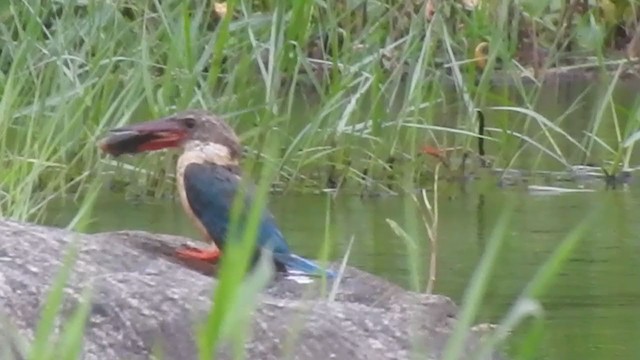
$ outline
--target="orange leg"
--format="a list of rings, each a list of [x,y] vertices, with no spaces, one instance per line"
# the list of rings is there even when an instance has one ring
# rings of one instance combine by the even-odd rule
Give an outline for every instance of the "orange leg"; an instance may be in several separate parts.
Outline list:
[[[220,256],[220,251],[217,247],[213,246],[207,249],[203,249],[185,246],[185,247],[176,250],[176,255],[180,258],[188,260],[196,260],[212,262],[216,261]]]

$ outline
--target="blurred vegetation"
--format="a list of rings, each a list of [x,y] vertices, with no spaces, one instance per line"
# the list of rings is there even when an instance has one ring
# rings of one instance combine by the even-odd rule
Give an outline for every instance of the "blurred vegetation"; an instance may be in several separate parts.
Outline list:
[[[613,88],[619,77],[635,72],[637,12],[633,1],[416,1],[229,1],[225,3],[168,0],[54,1],[9,1],[0,6],[0,160],[4,174],[0,180],[0,214],[35,220],[48,200],[61,194],[81,195],[87,184],[97,180],[129,195],[162,197],[173,194],[173,168],[177,154],[158,154],[115,161],[99,154],[94,144],[109,128],[191,107],[205,108],[225,116],[240,133],[246,147],[246,169],[255,177],[266,161],[278,164],[275,186],[280,191],[317,191],[328,188],[359,194],[402,192],[433,183],[436,158],[422,155],[424,144],[432,144],[476,164],[463,170],[477,169],[478,112],[491,104],[502,105],[489,133],[483,134],[493,167],[514,167],[523,156],[549,159],[559,170],[594,156],[594,147],[604,148],[606,157],[598,155],[595,162],[613,161],[612,174],[626,166],[633,146],[621,147],[620,143],[637,129],[636,122],[618,123],[618,117],[608,115],[610,95],[600,105],[586,137],[573,139],[560,127],[560,119],[546,119],[532,108],[540,89],[539,79],[554,71],[603,72]],[[275,159],[259,152],[267,135],[277,138],[282,147]],[[555,144],[563,138],[581,154],[579,159],[570,159]],[[494,77],[508,77],[513,90],[495,92],[490,83]],[[616,128],[616,142],[598,137],[601,128]],[[445,169],[455,178],[460,169],[458,165]],[[524,87],[525,80],[534,78],[533,87]],[[504,122],[507,117],[525,120]]]

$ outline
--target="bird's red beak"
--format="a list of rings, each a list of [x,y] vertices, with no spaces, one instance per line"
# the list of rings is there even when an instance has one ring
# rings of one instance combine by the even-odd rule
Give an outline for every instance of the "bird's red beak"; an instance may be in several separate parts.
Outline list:
[[[172,119],[160,119],[112,129],[107,137],[99,141],[98,146],[106,153],[116,156],[123,154],[129,154],[150,151],[179,146],[188,135],[187,130],[178,122]]]

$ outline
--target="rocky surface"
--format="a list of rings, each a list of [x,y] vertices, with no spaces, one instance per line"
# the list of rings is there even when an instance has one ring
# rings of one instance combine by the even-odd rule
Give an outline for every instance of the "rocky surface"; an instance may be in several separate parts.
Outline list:
[[[197,359],[194,337],[195,324],[204,319],[211,305],[211,296],[218,282],[211,275],[213,268],[205,264],[186,264],[173,257],[172,250],[190,241],[185,238],[134,231],[103,233],[90,235],[73,233],[60,229],[10,221],[0,220],[0,342],[13,338],[11,331],[18,331],[28,339],[33,339],[43,300],[61,266],[69,245],[75,242],[79,251],[65,294],[61,317],[69,316],[77,306],[86,287],[92,288],[91,308],[85,333],[83,359],[151,359],[155,350],[160,350],[164,359]],[[448,297],[413,293],[374,276],[348,267],[335,301],[329,302],[318,290],[318,283],[300,284],[288,279],[277,278],[258,296],[256,308],[246,310],[251,337],[244,345],[247,359],[282,359],[286,353],[292,354],[289,359],[407,359],[417,346],[420,359],[439,359],[454,325],[457,308]],[[463,359],[472,359],[480,341],[478,334],[472,332],[466,340]],[[225,344],[219,348],[217,359],[232,359],[231,345]],[[498,359],[499,355],[493,353],[491,359]],[[0,344],[0,348],[7,349],[7,344]]]

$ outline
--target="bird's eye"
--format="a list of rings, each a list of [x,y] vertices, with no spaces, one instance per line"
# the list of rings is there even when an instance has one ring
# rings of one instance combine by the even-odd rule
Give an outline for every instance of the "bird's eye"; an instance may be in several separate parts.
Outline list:
[[[190,129],[192,129],[196,126],[196,122],[195,119],[191,118],[186,118],[184,121],[186,127]]]

